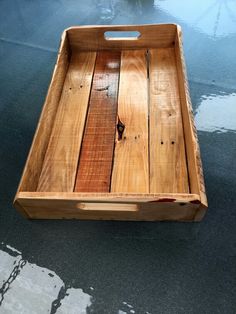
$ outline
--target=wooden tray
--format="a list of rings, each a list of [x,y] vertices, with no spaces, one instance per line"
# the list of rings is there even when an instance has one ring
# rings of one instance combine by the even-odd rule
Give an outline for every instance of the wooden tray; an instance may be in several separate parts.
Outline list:
[[[200,221],[205,213],[207,205],[199,149],[188,90],[182,47],[180,26],[172,24],[157,25],[113,26],[86,26],[69,28],[63,32],[57,60],[43,109],[14,203],[15,207],[28,218],[62,218],[136,220],[163,220]],[[136,37],[116,37],[116,32],[136,32]],[[107,31],[113,31],[112,37]]]

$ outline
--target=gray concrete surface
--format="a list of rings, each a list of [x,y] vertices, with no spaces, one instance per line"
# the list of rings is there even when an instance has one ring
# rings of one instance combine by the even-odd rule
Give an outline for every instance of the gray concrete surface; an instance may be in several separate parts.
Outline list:
[[[236,313],[236,102],[236,2],[231,0],[206,1],[142,0],[81,1],[67,0],[38,1],[16,0],[1,0],[0,6],[0,218],[0,313],[81,313],[116,314],[128,313],[195,314]],[[183,28],[185,52],[192,99],[202,155],[209,206],[209,211],[203,222],[198,224],[170,223],[102,222],[62,221],[27,221],[18,214],[12,206],[12,202],[34,133],[55,62],[60,35],[64,28],[72,25],[99,24],[163,23],[174,22],[180,24]]]

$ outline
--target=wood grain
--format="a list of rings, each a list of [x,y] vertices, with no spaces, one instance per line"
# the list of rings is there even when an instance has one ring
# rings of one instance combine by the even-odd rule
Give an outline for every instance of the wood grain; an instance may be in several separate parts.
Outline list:
[[[193,117],[184,60],[181,32],[179,25],[168,24],[162,25],[84,26],[67,29],[63,33],[56,63],[46,99],[26,164],[14,201],[14,205],[20,213],[29,218],[59,219],[59,218],[135,220],[155,221],[159,220],[200,221],[206,212],[207,204],[199,147]],[[81,141],[81,129],[85,119],[81,118],[77,110],[85,98],[78,87],[83,76],[80,69],[94,68],[96,51],[122,51],[121,82],[119,93],[119,117],[125,127],[120,142],[116,133],[115,155],[111,186],[112,190],[108,192],[73,192]],[[154,179],[154,186],[157,191],[147,188],[151,182],[150,158],[160,166],[155,157],[158,141],[157,131],[168,139],[175,138],[176,143],[166,145],[158,158],[164,158],[171,167],[171,171],[165,166],[159,177]],[[161,54],[161,62],[156,62],[151,76],[160,71],[160,77],[156,82],[159,87],[158,94],[149,84],[146,75],[147,70],[144,53],[148,49],[167,50]],[[130,39],[105,40],[104,31],[139,31],[142,35],[136,40]],[[148,102],[149,90],[153,95],[154,103],[151,116],[150,135],[153,134],[153,139],[148,144]],[[91,62],[84,60],[78,70],[76,58],[82,58],[81,52],[88,56],[94,54]],[[157,97],[161,99],[160,116],[161,124],[156,124],[158,118],[155,111]],[[186,154],[188,167],[184,166],[183,149],[183,138],[185,138]],[[68,83],[72,78],[76,87],[68,91]],[[179,112],[181,111],[184,131],[181,135]],[[189,191],[186,182],[185,167],[188,168],[189,182]],[[94,116],[90,119],[93,129],[98,118]],[[107,134],[103,144],[108,145],[112,140]],[[175,173],[174,185],[170,181],[168,170],[171,177]],[[181,146],[178,153],[172,145],[177,144]],[[107,128],[114,127],[113,121],[110,125],[107,118]],[[167,178],[163,185],[156,180]],[[100,131],[106,134],[106,130],[99,124]],[[103,180],[103,170],[97,175]],[[77,70],[68,72],[68,66]],[[95,142],[87,140],[88,147]],[[169,61],[163,61],[164,54]],[[151,142],[151,147],[148,155],[148,146]],[[170,107],[172,114],[167,117]],[[40,174],[42,181],[39,185]],[[101,90],[96,92],[107,93]],[[61,107],[66,108],[64,113]],[[77,137],[76,144],[73,142]],[[181,105],[181,110],[177,107]]]
[[[193,114],[191,101],[189,93],[189,89],[186,71],[182,41],[182,34],[181,29],[178,25],[175,43],[175,47],[177,70],[178,74],[179,88],[181,100],[183,120],[184,131],[185,135],[186,147],[187,159],[189,175],[189,179],[190,189],[192,193],[198,193],[201,197],[201,202],[207,207],[207,200],[203,172],[200,151],[198,140],[196,127],[195,126]]]
[[[79,161],[77,177],[75,187],[75,191],[86,192],[109,192],[110,188],[110,184],[112,164],[114,147],[117,111],[117,100],[119,79],[120,63],[120,52],[111,52],[105,51],[103,52],[98,52],[96,62],[90,98],[88,114],[84,133],[80,157]]]
[[[71,58],[62,93],[52,132],[45,157],[37,190],[40,191],[57,191],[66,192],[73,191],[77,167],[78,158],[81,144],[89,97],[90,89],[95,61],[96,53],[92,52],[83,52],[78,54],[73,54]]]
[[[18,196],[21,199],[42,199],[46,201],[50,199],[55,200],[69,200],[69,199],[80,202],[93,202],[130,203],[134,203],[157,202],[163,202],[163,200],[169,200],[169,202],[178,202],[183,203],[194,202],[198,201],[199,203],[200,198],[198,194],[180,193],[122,193],[118,193],[88,192],[28,192],[20,192]]]
[[[177,24],[160,24],[158,25],[111,25],[87,26],[80,26],[72,27],[66,30],[70,41],[71,47],[73,51],[90,50],[88,51],[107,50],[112,50],[116,49],[120,50],[127,49],[142,49],[162,47],[169,47],[174,45],[175,38],[177,30]],[[104,34],[107,31],[140,31],[140,36],[137,40],[129,39],[121,39],[109,40],[105,39]]]
[[[182,193],[189,192],[184,139],[181,109],[178,85],[178,79],[176,65],[174,48],[150,49],[150,193]]]
[[[206,211],[201,206],[198,195],[191,195],[171,194],[177,198],[173,201],[163,202],[162,193],[153,198],[149,194],[139,195],[126,194],[120,195],[109,193],[101,193],[95,198],[92,192],[88,194],[92,197],[83,197],[84,193],[35,193],[20,193],[18,198],[15,202],[23,208],[30,218],[37,219],[61,219],[66,218],[111,220],[140,220],[153,221],[160,220],[199,221],[199,214]]]
[[[42,168],[44,158],[47,148],[53,126],[55,116],[63,87],[64,82],[68,67],[69,63],[70,53],[70,49],[68,40],[66,32],[63,32],[60,46],[50,85],[48,91],[42,111],[39,121],[25,166],[20,183],[19,184],[18,191],[36,191],[38,183]]]
[[[126,51],[122,51],[119,93],[118,102],[118,115],[121,122],[126,126],[121,140],[116,139],[111,189],[112,192],[137,193],[144,193],[149,192],[149,177],[148,154],[148,105],[147,82],[146,50]]]

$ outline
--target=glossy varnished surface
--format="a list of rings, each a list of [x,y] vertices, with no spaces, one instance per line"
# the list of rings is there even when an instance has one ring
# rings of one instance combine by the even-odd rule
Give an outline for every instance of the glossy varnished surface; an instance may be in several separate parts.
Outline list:
[[[77,291],[80,287],[87,296],[82,298],[87,302],[74,303],[72,298],[68,303],[84,309],[89,306],[88,312],[99,313],[145,313],[230,313],[235,314],[235,209],[236,170],[235,165],[236,138],[235,133],[236,67],[235,50],[235,1],[204,2],[194,1],[134,1],[115,1],[57,2],[1,1],[0,53],[1,81],[0,89],[1,101],[0,105],[1,163],[0,190],[0,224],[1,249],[11,255],[15,253],[8,249],[8,244],[22,252],[23,256],[39,273],[40,282],[36,289],[34,283],[29,291],[27,281],[35,277],[35,273],[26,271],[17,279],[25,284],[27,298],[22,298],[21,289],[17,289],[14,282],[5,299],[8,304],[17,299],[23,306],[29,306],[37,291],[41,296],[40,284],[52,297],[42,299],[47,301],[46,310],[56,311],[52,300],[56,299],[63,284],[71,295],[70,286]],[[63,29],[72,25],[83,24],[97,24],[177,22],[183,27],[184,44],[190,87],[202,156],[209,204],[208,214],[200,224],[91,222],[67,221],[28,221],[19,216],[11,204],[32,139],[55,61],[59,38]],[[46,274],[56,293],[49,289],[43,278],[42,267],[49,270]],[[6,260],[4,276],[8,278],[13,263]],[[49,272],[53,272],[54,277],[48,276]],[[58,284],[52,281],[62,279]],[[4,303],[0,309],[4,313]]]

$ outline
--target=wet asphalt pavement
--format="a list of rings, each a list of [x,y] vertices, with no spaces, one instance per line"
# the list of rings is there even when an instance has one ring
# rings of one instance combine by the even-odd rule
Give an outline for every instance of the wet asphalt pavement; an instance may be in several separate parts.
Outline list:
[[[4,292],[4,298],[0,304],[0,313],[74,313],[117,314],[127,313],[146,314],[236,313],[236,81],[236,2],[231,0],[210,1],[138,0],[88,1],[58,0],[49,1],[1,0],[0,5],[0,225],[0,276],[3,286],[13,268],[15,259],[22,258],[26,264],[16,279],[10,284],[12,289],[0,289],[0,297]],[[21,217],[11,205],[23,169],[54,67],[61,33],[66,28],[73,25],[96,24],[123,24],[166,23],[179,23],[183,31],[185,53],[191,94],[201,151],[209,206],[208,214],[201,223],[169,223],[77,221],[29,221]],[[50,280],[58,280],[53,293],[54,282],[41,279],[42,268],[54,273]],[[48,300],[42,309],[37,305],[40,299]],[[33,268],[30,272],[26,267]],[[11,290],[15,293],[10,297]]]

